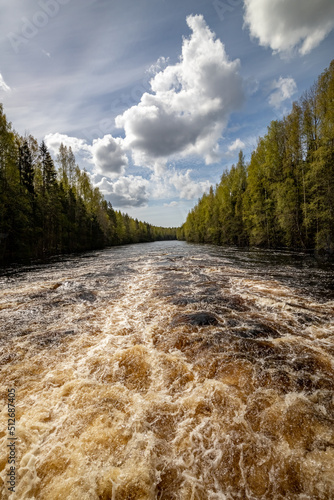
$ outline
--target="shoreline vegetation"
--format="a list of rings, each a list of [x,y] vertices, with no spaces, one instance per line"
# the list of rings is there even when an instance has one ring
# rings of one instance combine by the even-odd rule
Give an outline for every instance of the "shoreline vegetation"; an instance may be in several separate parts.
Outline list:
[[[219,183],[200,199],[188,215],[187,220],[177,232],[178,238],[189,242],[264,248],[312,251],[332,257],[334,253],[334,59],[328,68],[319,77],[315,84],[298,101],[293,103],[291,112],[281,120],[272,121],[265,136],[259,139],[257,147],[251,156],[250,162],[246,164],[242,151],[240,150],[238,163],[229,170],[224,172]]]
[[[72,150],[61,144],[55,163],[43,141],[40,145],[33,136],[20,137],[12,128],[6,117],[0,103],[0,265],[39,259],[44,260],[52,256],[101,249],[111,246],[162,240],[176,239],[176,228],[167,228],[155,226],[135,219],[114,209],[110,203],[106,201],[98,188],[93,186],[88,173],[77,166]]]
[[[22,137],[12,129],[0,102],[0,267],[12,263],[47,258],[58,255],[88,251],[118,245],[176,239],[197,243],[278,249],[312,251],[332,257],[334,253],[334,59],[309,91],[305,92],[298,102],[294,102],[290,114],[279,120],[272,121],[265,136],[260,138],[248,164],[240,150],[238,163],[223,173],[220,183],[205,193],[188,215],[185,223],[179,228],[158,227],[135,219],[114,209],[104,198],[99,189],[93,186],[88,173],[78,167],[72,150],[61,144],[55,163],[44,142],[39,145],[32,135]]]

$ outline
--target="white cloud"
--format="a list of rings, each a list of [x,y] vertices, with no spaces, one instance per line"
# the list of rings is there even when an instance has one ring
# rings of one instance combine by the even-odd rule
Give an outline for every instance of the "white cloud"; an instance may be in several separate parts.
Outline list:
[[[238,150],[242,149],[245,147],[245,143],[239,138],[237,138],[233,143],[229,145],[228,150],[230,152],[234,152]]]
[[[170,203],[164,203],[163,206],[166,207],[174,207],[179,205],[179,202],[175,201],[171,201]]]
[[[69,136],[65,134],[55,133],[51,133],[46,135],[44,139],[46,145],[51,152],[55,155],[58,153],[59,147],[61,143],[67,147],[71,147],[74,154],[83,151],[90,151],[90,147],[85,140],[74,137]]]
[[[181,173],[174,170],[171,174],[169,179],[169,183],[175,188],[180,198],[190,200],[197,198],[203,195],[204,192],[209,190],[210,186],[210,181],[194,181],[190,176],[191,171],[189,168],[185,173]]]
[[[111,202],[116,207],[144,207],[150,199],[158,200],[178,197],[189,200],[196,199],[209,189],[210,185],[209,181],[197,181],[191,178],[192,170],[180,172],[174,166],[167,168],[157,160],[154,171],[152,171],[149,179],[133,175],[124,175],[128,160],[123,148],[122,138],[114,138],[110,135],[105,136],[101,139],[94,140],[91,146],[85,140],[57,133],[45,136],[46,145],[55,156],[57,154],[61,143],[68,147],[70,146],[75,154],[83,155],[93,166],[92,181]],[[167,206],[176,206],[177,202],[173,201]],[[99,178],[104,177],[98,182],[94,182],[94,178]]]
[[[129,175],[121,177],[113,182],[108,181],[105,177],[98,183],[96,185],[100,189],[103,194],[107,196],[115,207],[139,207],[146,206],[149,196],[148,191],[150,182],[140,176]]]
[[[167,163],[167,158],[182,158],[197,154],[208,162],[216,161],[219,157],[219,149],[218,142],[232,112],[240,106],[244,98],[242,79],[239,74],[240,60],[230,61],[227,56],[223,45],[208,28],[202,16],[188,16],[187,21],[192,33],[189,38],[183,40],[182,54],[178,63],[174,65],[168,65],[168,59],[162,58],[149,70],[154,75],[150,82],[152,94],[144,93],[138,105],[133,106],[116,118],[116,126],[124,129],[125,139],[108,135],[94,140],[91,145],[84,140],[62,134],[49,134],[45,139],[48,146],[56,153],[61,142],[83,155],[93,166],[93,177],[101,180],[95,184],[115,207],[144,207],[150,199],[168,201],[166,206],[175,207],[178,203],[175,199],[195,200],[210,188],[210,182],[194,180],[190,169],[179,171],[173,164]],[[132,155],[135,165],[151,168],[149,180],[137,175],[124,175],[129,161],[127,155]],[[240,140],[235,145],[235,149],[241,145]]]
[[[152,93],[144,93],[138,105],[133,106],[116,118],[116,126],[125,129],[125,144],[132,152],[134,160],[137,164],[153,163],[158,159],[165,159],[174,155],[181,157],[194,154],[204,157],[207,163],[217,160],[217,143],[232,111],[238,109],[243,101],[242,79],[239,74],[240,60],[230,61],[227,56],[223,45],[208,28],[202,16],[188,16],[187,22],[192,34],[189,39],[183,39],[182,56],[177,64],[168,66],[163,70],[158,72],[150,82]]]
[[[46,135],[44,139],[47,146],[54,155],[58,154],[59,147],[62,142],[64,146],[71,147],[74,154],[78,154],[85,157],[88,161],[94,165],[94,170],[96,174],[106,175],[110,178],[115,178],[123,175],[128,164],[128,159],[123,147],[123,140],[120,138],[114,138],[110,135],[106,135],[102,138],[94,140],[92,145],[87,143],[84,139],[69,136],[65,134],[55,133]]]
[[[148,68],[147,73],[154,75],[161,71],[165,69],[168,64],[169,60],[169,58],[166,58],[162,56],[161,55],[155,64],[153,64]]]
[[[265,47],[270,47],[274,52],[283,53],[289,53],[296,47],[301,55],[305,55],[320,44],[323,40],[334,27],[334,0],[244,0],[245,11],[244,16],[245,25],[249,27],[251,36],[259,39],[259,44]]]
[[[296,83],[293,78],[286,78],[280,77],[279,80],[274,80],[271,87],[274,91],[270,95],[268,100],[270,105],[276,108],[280,107],[283,101],[291,98],[293,94],[297,92],[297,87]]]
[[[152,172],[149,179],[134,175],[122,176],[115,180],[111,180],[105,176],[98,182],[94,183],[116,208],[131,207],[141,207],[146,205],[150,199],[155,200],[164,200],[174,198],[172,201],[164,203],[165,207],[176,207],[179,203],[175,198],[193,200],[201,196],[204,192],[209,190],[210,186],[210,181],[197,181],[191,178],[192,169],[184,172],[179,172],[174,167],[171,169],[167,169],[162,176]]]
[[[9,92],[11,89],[6,83],[4,80],[4,79],[1,73],[0,74],[0,91]]]
[[[114,138],[109,134],[100,139],[94,140],[91,149],[93,156],[93,160],[95,167],[97,173],[107,175],[111,178],[114,178],[124,174],[126,166],[128,165],[128,159],[123,147],[123,138]]]

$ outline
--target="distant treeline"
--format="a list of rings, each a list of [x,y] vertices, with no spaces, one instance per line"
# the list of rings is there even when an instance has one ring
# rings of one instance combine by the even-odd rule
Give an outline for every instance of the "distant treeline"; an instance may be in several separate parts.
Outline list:
[[[310,90],[303,95],[299,101],[293,104],[291,113],[282,119],[271,122],[266,135],[259,139],[256,150],[252,153],[250,161],[247,165],[240,151],[238,164],[223,173],[220,183],[201,198],[198,203],[188,215],[186,222],[178,231],[178,238],[194,242],[203,242],[221,245],[256,246],[275,248],[283,247],[291,249],[303,248],[334,253],[334,248],[334,59],[328,69],[323,72]]]
[[[31,135],[23,138],[14,131],[3,112],[3,108],[0,103],[0,264],[21,260],[41,258],[57,254],[75,252],[101,248],[108,246],[176,238],[176,229],[152,226],[113,209],[112,205],[106,201],[98,188],[94,188],[86,171],[82,171],[77,165],[71,148],[61,145],[55,164],[44,142],[39,145]]]

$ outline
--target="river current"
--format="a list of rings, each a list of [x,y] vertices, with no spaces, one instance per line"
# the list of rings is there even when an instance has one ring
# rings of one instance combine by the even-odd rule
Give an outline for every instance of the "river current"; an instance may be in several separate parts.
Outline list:
[[[171,241],[119,247],[51,261],[47,264],[6,270],[0,277],[0,375],[2,406],[0,432],[0,497],[4,499],[73,500],[195,500],[274,499],[326,500],[334,498],[334,267],[319,265],[312,257],[297,253],[229,249]],[[15,388],[15,475],[15,494],[8,491],[8,470],[7,392]]]

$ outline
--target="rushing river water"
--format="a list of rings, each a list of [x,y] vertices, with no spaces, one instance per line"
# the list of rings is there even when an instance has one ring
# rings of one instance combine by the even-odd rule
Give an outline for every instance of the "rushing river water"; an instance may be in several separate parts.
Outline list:
[[[333,396],[334,352],[334,267],[320,267],[311,257],[281,252],[242,251],[174,242],[157,242],[109,249],[52,262],[47,265],[8,270],[0,278],[1,372],[0,481],[1,498],[56,500],[111,500],[325,499],[334,499],[334,400]],[[7,390],[15,387],[16,435],[16,488],[12,495],[7,487],[8,471]]]

